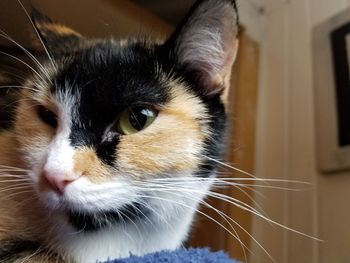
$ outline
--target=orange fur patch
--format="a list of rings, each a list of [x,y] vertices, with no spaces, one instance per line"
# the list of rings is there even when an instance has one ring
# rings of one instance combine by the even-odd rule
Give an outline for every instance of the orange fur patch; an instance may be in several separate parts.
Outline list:
[[[0,177],[0,198],[1,202],[0,209],[0,240],[5,240],[8,238],[20,238],[33,240],[36,238],[40,239],[40,235],[45,232],[48,226],[45,216],[42,215],[43,210],[40,206],[33,188],[29,183],[17,181],[13,181],[13,179],[18,180],[18,177],[12,178],[7,175],[15,173],[8,167],[15,167],[25,169],[26,167],[21,159],[19,149],[18,142],[15,135],[11,131],[0,132],[0,164],[1,168]],[[23,174],[24,172],[17,171],[17,175]]]
[[[10,78],[5,74],[0,73],[0,83],[6,83],[10,82]]]
[[[79,173],[88,178],[94,182],[102,181],[111,176],[111,171],[103,163],[98,157],[94,149],[88,147],[84,147],[79,149],[75,152],[73,159],[74,167],[74,173]]]
[[[4,165],[8,166],[24,168],[24,164],[23,161],[19,158],[19,154],[18,150],[19,150],[18,142],[12,132],[6,131],[4,131],[0,133],[0,165]]]
[[[38,27],[42,32],[45,36],[45,32],[48,31],[61,36],[69,35],[73,35],[79,37],[81,37],[81,34],[77,32],[70,28],[60,24],[50,23],[41,23],[37,25]]]
[[[37,108],[38,102],[31,99],[29,92],[24,90],[22,93],[19,106],[17,107],[15,127],[17,137],[19,138],[19,143],[26,148],[27,144],[29,147],[46,146],[55,134],[55,130],[42,122],[38,117]],[[40,104],[44,105],[54,111],[55,106],[48,96],[43,96]]]
[[[170,103],[164,106],[153,123],[143,131],[130,135],[122,137],[118,146],[118,157],[116,161],[119,169],[131,175],[140,177],[171,173],[172,174],[178,172],[180,175],[185,172],[192,171],[198,167],[201,159],[199,155],[203,149],[203,143],[209,134],[205,127],[206,112],[204,106],[199,99],[187,92],[182,84],[173,82],[168,84],[172,90],[172,97]]]

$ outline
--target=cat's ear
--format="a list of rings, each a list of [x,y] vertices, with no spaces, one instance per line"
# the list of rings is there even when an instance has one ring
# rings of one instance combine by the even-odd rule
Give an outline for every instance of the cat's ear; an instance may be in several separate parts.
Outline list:
[[[238,16],[236,4],[234,0],[199,0],[192,8],[189,13],[167,42],[172,48],[176,60],[179,67],[201,84],[204,94],[213,94],[222,93],[224,89],[228,87],[231,74],[231,69],[236,57],[238,46],[238,41],[237,37],[239,29]]]
[[[32,7],[31,18],[35,28],[34,42],[37,47],[42,50],[45,46],[50,54],[54,56],[59,56],[75,49],[79,46],[83,38],[81,34],[66,26],[54,22],[48,17],[44,15],[36,9]]]

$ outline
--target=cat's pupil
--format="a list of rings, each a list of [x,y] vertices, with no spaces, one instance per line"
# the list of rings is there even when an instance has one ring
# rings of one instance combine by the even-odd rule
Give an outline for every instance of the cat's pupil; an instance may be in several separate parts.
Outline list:
[[[58,127],[57,126],[57,118],[56,114],[51,111],[45,107],[41,105],[39,106],[38,107],[38,114],[41,120],[48,125],[54,128]]]
[[[153,112],[146,108],[140,107],[135,107],[130,111],[129,120],[130,123],[135,130],[139,131],[143,129],[146,125],[147,121],[149,117],[153,117]]]
[[[141,106],[136,106],[128,108],[122,112],[117,123],[116,129],[120,134],[127,135],[133,134],[142,130],[146,128],[154,121],[157,116],[158,112],[157,110],[150,106],[140,105]]]

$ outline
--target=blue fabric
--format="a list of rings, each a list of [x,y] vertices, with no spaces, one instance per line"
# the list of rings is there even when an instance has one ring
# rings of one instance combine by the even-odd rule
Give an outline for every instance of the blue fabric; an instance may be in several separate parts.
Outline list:
[[[228,257],[228,255],[223,252],[211,252],[205,248],[198,249],[192,248],[190,249],[180,249],[173,251],[165,251],[148,254],[142,257],[134,256],[124,259],[109,261],[109,263],[199,263],[197,262],[204,263],[239,263],[233,260]]]

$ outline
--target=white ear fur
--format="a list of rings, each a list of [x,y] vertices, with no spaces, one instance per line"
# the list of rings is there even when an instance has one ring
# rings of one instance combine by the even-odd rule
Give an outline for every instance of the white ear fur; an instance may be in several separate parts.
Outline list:
[[[232,66],[234,62],[237,53],[238,45],[237,34],[238,36],[238,16],[234,0],[204,0],[199,3],[182,27],[176,39],[175,52],[179,63],[186,66],[187,70],[194,70],[199,74],[198,79],[203,82],[204,86],[208,89],[207,92],[212,93],[221,92],[226,85],[230,76]]]

